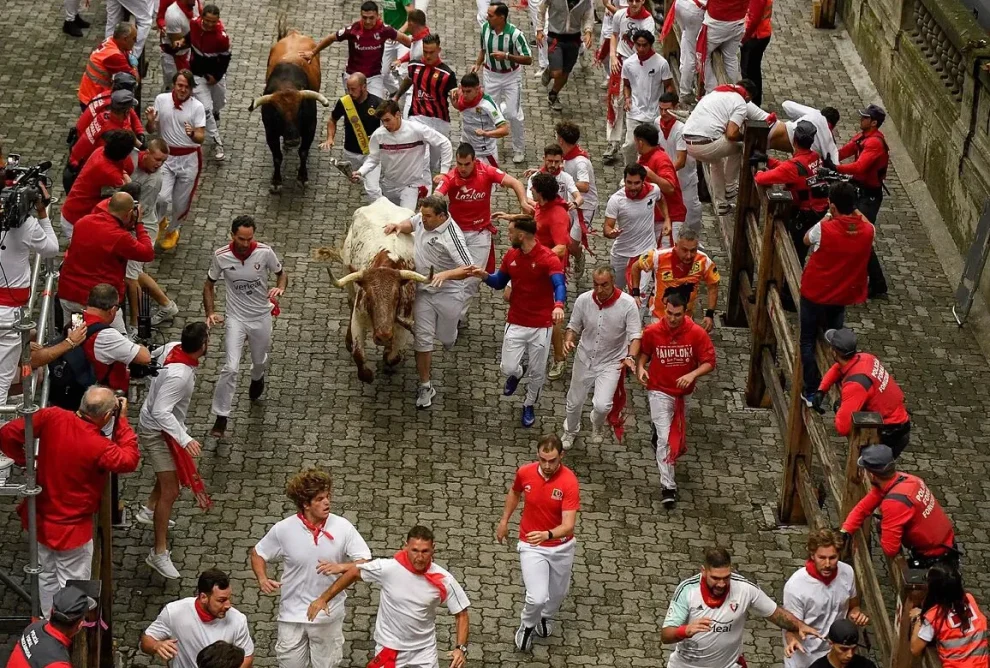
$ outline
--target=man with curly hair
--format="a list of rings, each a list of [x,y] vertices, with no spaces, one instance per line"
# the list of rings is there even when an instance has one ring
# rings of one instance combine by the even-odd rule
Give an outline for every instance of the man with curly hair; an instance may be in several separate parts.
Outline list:
[[[320,469],[309,469],[296,474],[286,485],[286,494],[296,505],[298,512],[276,523],[250,552],[251,565],[263,593],[270,594],[282,590],[278,618],[278,634],[275,649],[280,668],[336,668],[343,658],[343,629],[345,595],[338,598],[311,621],[306,618],[309,603],[337,580],[338,576],[357,564],[369,561],[372,555],[364,539],[347,519],[330,513],[332,482],[330,474]],[[281,581],[271,580],[267,574],[267,563],[280,560],[284,562]]]

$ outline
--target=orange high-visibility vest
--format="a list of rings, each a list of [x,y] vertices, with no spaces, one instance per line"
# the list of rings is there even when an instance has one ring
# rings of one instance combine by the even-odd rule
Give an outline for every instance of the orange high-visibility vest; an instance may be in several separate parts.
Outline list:
[[[100,94],[111,90],[112,82],[112,75],[104,64],[105,59],[114,55],[122,55],[126,60],[127,56],[120,49],[111,37],[107,39],[91,53],[79,85],[78,98],[82,104],[87,104],[95,97]]]

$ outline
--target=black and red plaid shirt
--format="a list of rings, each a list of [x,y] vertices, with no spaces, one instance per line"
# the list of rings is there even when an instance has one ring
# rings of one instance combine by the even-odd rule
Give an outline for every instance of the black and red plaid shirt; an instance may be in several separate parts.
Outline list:
[[[449,93],[458,86],[455,73],[446,63],[439,62],[434,65],[429,65],[419,60],[409,62],[408,75],[412,83],[411,89],[412,97],[409,116],[420,116],[436,118],[449,122],[450,118],[448,100]]]

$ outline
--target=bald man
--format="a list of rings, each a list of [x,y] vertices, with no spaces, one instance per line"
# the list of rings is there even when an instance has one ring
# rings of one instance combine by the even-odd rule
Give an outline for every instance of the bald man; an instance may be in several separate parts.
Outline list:
[[[368,156],[370,136],[381,125],[376,114],[382,99],[368,92],[367,79],[363,73],[355,73],[347,76],[346,83],[347,94],[340,98],[333,109],[327,125],[327,139],[319,146],[324,150],[330,150],[334,147],[338,121],[342,118],[346,119],[344,130],[344,156],[350,168],[346,175],[359,169]],[[379,185],[380,168],[375,168],[363,180],[366,197],[370,203],[382,196]]]

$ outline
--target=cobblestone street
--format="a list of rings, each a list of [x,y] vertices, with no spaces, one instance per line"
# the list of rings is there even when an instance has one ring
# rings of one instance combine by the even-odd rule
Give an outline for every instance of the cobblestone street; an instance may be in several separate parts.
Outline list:
[[[190,408],[190,430],[205,446],[199,465],[216,506],[204,515],[186,492],[176,506],[173,557],[183,579],[166,582],[143,563],[153,539],[150,528],[137,525],[116,533],[114,632],[127,666],[152,663],[137,651],[139,635],[166,602],[193,594],[196,574],[213,565],[233,574],[235,605],[249,617],[256,647],[255,666],[273,666],[278,598],[261,594],[249,568],[247,552],[275,521],[295,511],[283,493],[286,480],[301,468],[320,465],[334,475],[333,511],[353,521],[376,556],[391,556],[415,522],[432,526],[438,537],[436,560],[459,578],[471,600],[471,666],[664,666],[659,627],[675,585],[698,570],[703,549],[717,542],[731,548],[738,571],[755,580],[779,602],[785,579],[805,561],[803,527],[778,529],[772,520],[781,478],[782,447],[769,410],[747,409],[743,397],[750,343],[748,329],[716,328],[717,370],[698,385],[689,414],[688,453],[677,465],[681,499],[674,511],[663,510],[644,393],[638,386],[631,392],[636,420],[623,443],[589,445],[580,440],[566,458],[583,486],[573,584],[561,614],[561,633],[537,642],[532,656],[515,652],[511,641],[523,600],[517,553],[493,538],[503,499],[517,465],[533,460],[536,437],[561,428],[570,364],[562,379],[547,383],[532,430],[519,426],[520,397],[502,397],[498,362],[505,312],[503,297],[485,287],[454,350],[435,353],[433,379],[438,395],[431,410],[416,411],[414,361],[407,359],[394,377],[383,374],[377,349],[370,354],[378,376],[371,386],[360,383],[343,341],[349,314],[344,292],[330,286],[324,266],[310,260],[311,248],[342,243],[353,210],[363,204],[362,192],[331,167],[328,154],[312,147],[308,187],[294,182],[298,154],[287,152],[283,193],[268,194],[272,165],[259,115],[247,107],[263,89],[266,61],[279,16],[317,38],[356,20],[357,0],[227,0],[219,4],[234,50],[222,127],[228,159],[221,165],[210,158],[178,248],[157,258],[150,271],[182,310],[164,333],[173,340],[186,322],[203,318],[201,293],[211,252],[227,241],[231,219],[245,213],[259,220],[258,236],[280,254],[291,279],[277,320],[265,401],[251,406],[243,366],[228,435],[219,443],[208,437],[210,399],[222,358],[222,338],[214,337]],[[890,299],[850,309],[846,323],[860,334],[860,346],[877,354],[904,389],[914,425],[911,445],[902,459],[904,468],[925,478],[956,524],[969,574],[990,567],[990,538],[982,511],[990,502],[990,402],[984,357],[969,330],[956,328],[950,310],[952,289],[898,179],[894,162],[877,232],[878,250],[890,283]],[[58,176],[65,161],[65,130],[76,117],[75,92],[86,55],[96,43],[105,15],[102,1],[83,13],[95,24],[81,41],[60,33],[60,6],[8,2],[0,19],[5,66],[0,69],[0,142],[30,164],[52,158]],[[784,99],[839,108],[843,116],[838,135],[844,142],[858,126],[855,110],[864,105],[834,50],[844,31],[814,31],[806,0],[775,0],[774,35],[764,62],[765,108],[779,111]],[[600,233],[606,199],[618,186],[622,169],[602,166],[605,118],[599,70],[577,73],[562,94],[564,116],[582,125],[582,143],[594,157],[601,203],[595,225]],[[447,61],[460,76],[478,53],[474,3],[468,0],[431,0],[430,26],[442,39]],[[364,666],[370,658],[376,600],[369,585],[357,584],[347,603],[345,666]],[[532,67],[526,72],[527,166],[536,166],[560,116],[548,110]],[[21,578],[27,550],[11,500],[0,501],[0,567]],[[745,655],[751,667],[779,665],[782,654],[780,631],[761,620],[750,620]],[[334,44],[323,53],[323,94],[338,98],[346,47]],[[122,494],[131,508],[145,499],[153,481],[150,467],[122,479]],[[709,218],[703,243],[726,275],[719,307],[725,305],[728,254]],[[161,85],[153,32],[144,104]],[[0,611],[26,613],[23,603],[0,585]],[[452,618],[444,613],[438,620],[440,651],[451,647]],[[967,586],[986,605],[990,584],[971,576]],[[530,35],[528,16],[514,9],[509,19]],[[569,298],[592,287],[588,275],[569,287]],[[0,666],[14,639],[0,634]],[[607,243],[598,235],[592,248],[607,259]],[[499,193],[495,208],[515,207],[515,201]],[[320,108],[319,143],[330,110]]]

